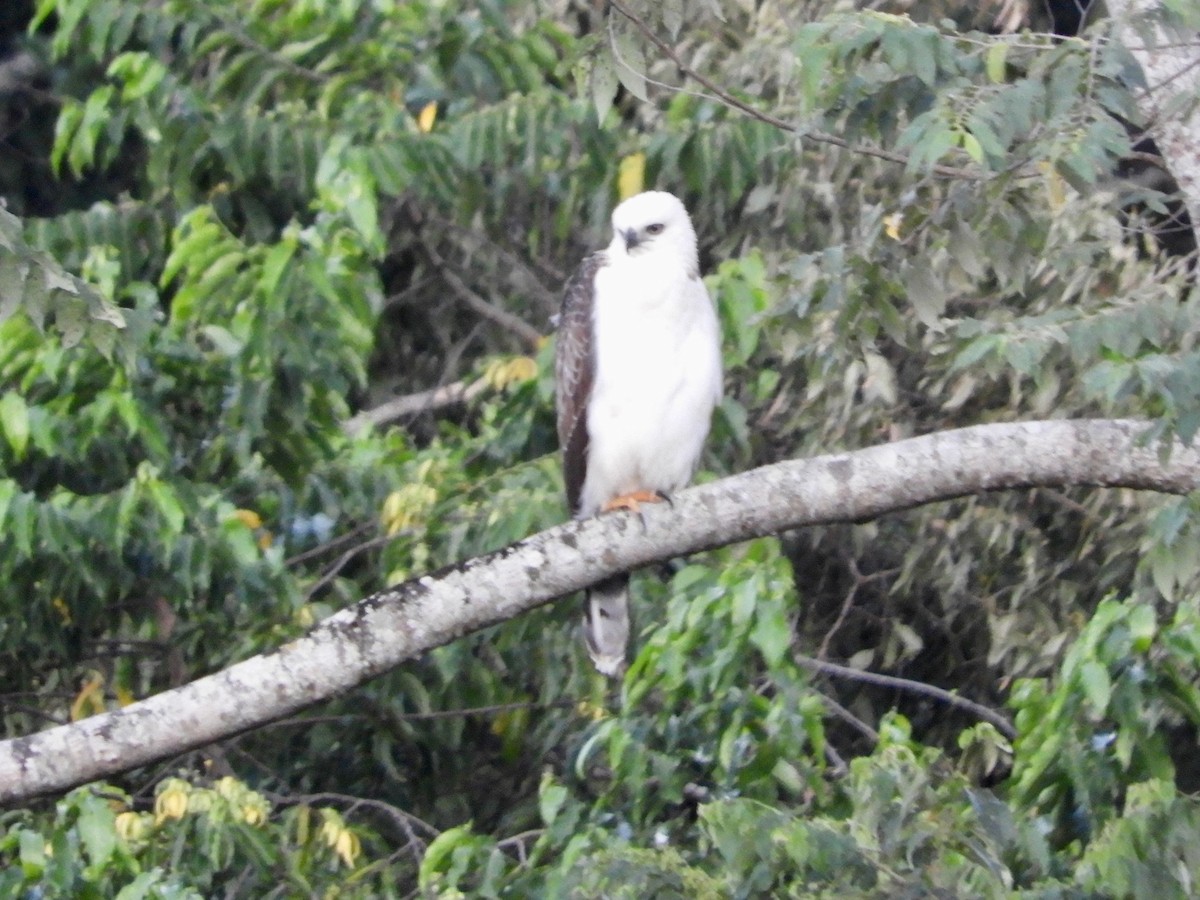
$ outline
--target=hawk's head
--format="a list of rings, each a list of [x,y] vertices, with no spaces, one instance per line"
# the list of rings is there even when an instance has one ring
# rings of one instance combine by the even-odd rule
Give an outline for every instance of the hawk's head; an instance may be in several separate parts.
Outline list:
[[[615,257],[626,256],[639,257],[652,255],[660,259],[675,258],[691,272],[698,270],[698,262],[695,233],[686,209],[678,198],[668,192],[650,191],[632,196],[617,206],[612,215],[614,236],[608,252]]]

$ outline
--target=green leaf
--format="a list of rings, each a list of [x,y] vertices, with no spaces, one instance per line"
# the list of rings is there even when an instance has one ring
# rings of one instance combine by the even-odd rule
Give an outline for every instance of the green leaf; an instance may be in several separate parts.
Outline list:
[[[1139,652],[1146,652],[1150,647],[1157,631],[1157,617],[1153,607],[1145,604],[1139,604],[1132,609],[1129,616],[1128,624],[1133,640],[1133,648]]]
[[[962,132],[961,137],[961,143],[963,148],[971,159],[978,164],[983,164],[985,161],[985,155],[982,146],[976,136],[970,132]]]
[[[769,668],[774,669],[780,665],[791,644],[792,634],[787,618],[782,607],[772,602],[757,610],[754,627],[750,635],[750,640],[761,653]]]
[[[732,587],[731,596],[731,621],[736,626],[742,626],[750,621],[757,603],[759,594],[759,585],[755,579],[744,579]]]
[[[902,273],[902,278],[907,296],[920,321],[929,328],[940,327],[939,320],[945,309],[946,301],[946,293],[929,266],[920,264],[911,264],[906,266]]]
[[[171,535],[177,535],[182,533],[186,517],[183,507],[174,491],[166,484],[158,478],[152,478],[146,481],[145,486],[152,501],[165,522]]]
[[[456,849],[469,844],[473,838],[472,825],[468,823],[445,830],[428,845],[419,867],[418,884],[423,891],[428,891],[434,888],[443,869]]]
[[[116,849],[117,839],[115,828],[115,816],[107,801],[95,795],[86,794],[80,802],[77,824],[84,849],[92,866],[100,869],[104,867]]]
[[[590,87],[591,97],[598,121],[603,122],[613,102],[618,88],[619,80],[614,62],[610,54],[602,53],[595,57],[590,74]]]
[[[124,82],[121,97],[122,101],[128,103],[142,98],[152,93],[163,81],[167,76],[167,67],[147,53],[138,51],[122,53],[113,59],[109,66],[107,74],[111,77]]]
[[[13,391],[8,391],[0,399],[0,427],[4,432],[5,437],[15,456],[19,460],[24,458],[30,436],[29,411],[25,400]]]
[[[1009,46],[1008,42],[1003,40],[996,40],[988,49],[985,60],[985,67],[988,78],[995,84],[1000,84],[1006,82],[1006,63]]]
[[[7,531],[7,525],[6,520],[10,506],[19,489],[16,482],[10,479],[0,479],[0,531]]]
[[[0,253],[0,323],[9,318],[21,307],[21,302],[25,293],[30,267],[29,262],[9,253]]]
[[[116,894],[115,900],[143,900],[151,896],[151,890],[161,882],[161,870],[156,869],[139,874]],[[160,896],[168,896],[165,891]]]
[[[664,0],[660,5],[660,13],[663,25],[672,41],[677,40],[684,22],[685,12],[685,0]]]
[[[1112,683],[1107,668],[1101,663],[1095,660],[1086,660],[1081,666],[1079,672],[1080,681],[1087,699],[1098,715],[1102,715],[1107,711],[1112,692]]]
[[[97,164],[96,151],[99,140],[112,118],[112,111],[110,107],[114,92],[112,87],[106,85],[93,91],[84,103],[83,112],[70,144],[67,156],[72,172],[78,176]]]
[[[88,320],[87,310],[83,302],[79,301],[59,302],[56,309],[54,323],[61,336],[62,343],[65,348],[70,348],[79,344],[86,331]]]
[[[47,862],[45,839],[38,832],[25,828],[19,830],[19,856],[22,869],[27,879],[32,881],[41,877]]]
[[[556,783],[550,775],[544,775],[539,792],[539,810],[543,822],[547,827],[553,824],[568,797],[568,792],[566,787]]]
[[[258,286],[263,295],[270,296],[274,295],[283,276],[297,249],[297,241],[290,236],[270,248],[261,266],[261,273]],[[378,221],[372,220],[377,225]]]
[[[613,48],[615,73],[621,84],[642,102],[649,102],[645,75],[646,61],[641,46],[627,30],[620,30],[616,33]]]

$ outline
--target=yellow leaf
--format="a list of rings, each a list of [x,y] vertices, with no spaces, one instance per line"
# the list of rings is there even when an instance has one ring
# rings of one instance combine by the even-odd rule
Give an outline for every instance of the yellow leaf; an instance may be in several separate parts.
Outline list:
[[[511,378],[511,382],[523,382],[532,380],[536,377],[538,370],[536,361],[530,357],[526,356],[513,358],[508,367],[508,372]]]
[[[273,535],[268,531],[263,531],[263,533],[259,535],[257,542],[260,549],[264,551],[268,550],[273,544]]]
[[[269,818],[270,808],[265,798],[253,791],[243,802],[241,808],[242,817],[247,824],[257,827],[265,824]]]
[[[70,714],[71,721],[78,721],[90,715],[105,711],[103,692],[105,681],[102,674],[93,670],[77,696],[71,705]]]
[[[73,620],[71,614],[68,604],[60,597],[54,597],[51,602],[52,605],[61,618],[64,625],[71,625]]]
[[[115,691],[118,704],[122,707],[128,706],[136,701],[134,694],[126,687],[122,686],[116,686]]]
[[[209,789],[200,788],[192,791],[188,797],[188,804],[187,808],[188,812],[207,814],[211,813],[219,799],[217,793]]]
[[[182,819],[188,810],[189,795],[191,791],[191,785],[177,778],[167,779],[155,800],[155,824],[160,825],[168,819]]]
[[[537,362],[531,358],[526,356],[521,356],[508,359],[493,359],[486,366],[483,375],[489,385],[496,390],[501,390],[512,384],[528,381],[536,377],[537,373]]]
[[[358,836],[351,831],[345,824],[342,818],[335,810],[324,808],[320,810],[323,820],[320,836],[327,846],[340,858],[347,867],[353,867],[356,859],[361,851],[361,847]]]
[[[240,798],[245,790],[245,785],[233,776],[228,775],[220,778],[214,783],[213,788],[220,797],[228,801],[233,801]]]
[[[148,813],[140,813],[133,811],[124,811],[115,816],[114,829],[120,838],[126,842],[135,842],[140,841],[148,836],[151,830],[154,818]]]
[[[333,849],[348,868],[353,868],[361,850],[360,840],[356,834],[347,828],[339,834]]]
[[[308,842],[310,834],[311,820],[311,807],[305,805],[301,805],[297,808],[295,817],[296,837],[296,843],[302,846]]]
[[[429,133],[432,129],[436,120],[437,114],[437,104],[435,100],[426,104],[421,110],[418,116],[417,122],[419,130],[423,133]]]
[[[233,514],[233,518],[238,520],[251,529],[256,529],[262,526],[262,520],[260,515],[252,510],[244,509],[237,509]]]
[[[405,501],[405,496],[401,489],[392,492],[388,495],[383,504],[381,511],[381,519],[384,525],[390,528],[391,523],[395,521],[403,512],[403,505]]]
[[[587,701],[580,701],[576,707],[576,712],[578,716],[596,721],[600,721],[608,717],[608,712],[600,705]]]
[[[646,156],[641,151],[625,156],[620,162],[618,172],[618,193],[620,201],[644,191],[645,168]]]
[[[491,359],[486,363],[482,377],[486,381],[488,385],[494,389],[498,389],[503,386],[501,382],[501,370],[504,364],[503,360],[499,359]]]
[[[900,227],[903,221],[903,214],[898,212],[890,215],[884,219],[885,227],[885,234],[894,240],[900,240]]]
[[[1049,203],[1052,210],[1059,210],[1066,202],[1066,185],[1064,180],[1049,163],[1041,163],[1039,166],[1045,179],[1049,196]]]
[[[419,524],[436,503],[437,493],[433,487],[420,483],[409,483],[393,492],[385,500],[381,516],[382,522],[388,535],[393,535],[406,528]]]

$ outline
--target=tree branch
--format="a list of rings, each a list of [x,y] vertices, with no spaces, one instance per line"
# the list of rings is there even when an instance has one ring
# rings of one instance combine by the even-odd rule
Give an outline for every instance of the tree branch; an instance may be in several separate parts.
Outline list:
[[[543,337],[539,331],[519,317],[486,300],[465,283],[431,244],[420,240],[419,249],[433,268],[463,303],[478,314],[503,328],[521,341],[527,349],[536,352],[542,341]]]
[[[987,425],[933,434],[861,450],[771,465],[678,493],[673,502],[644,509],[644,519],[619,513],[566,523],[492,553],[386,589],[326,619],[303,638],[199,680],[118,710],[0,744],[0,802],[9,803],[94,780],[244,732],[346,691],[429,650],[572,593],[623,570],[800,526],[861,521],[924,504],[983,492],[1040,486],[1084,485],[1131,488],[1182,494],[1200,487],[1200,451],[1175,444],[1167,457],[1161,447],[1142,444],[1149,422],[1090,420]]]
[[[991,724],[1007,738],[1011,740],[1017,738],[1017,733],[1011,722],[1001,714],[981,704],[962,696],[930,684],[893,676],[861,670],[816,659],[802,656],[796,658],[797,665],[821,674],[924,695],[965,711]]]
[[[361,411],[345,422],[342,427],[346,434],[353,436],[361,432],[369,425],[378,426],[395,422],[412,415],[439,410],[447,406],[469,402],[486,391],[489,386],[487,379],[481,378],[469,384],[461,380],[432,389],[394,398],[368,410]]]
[[[698,83],[722,104],[760,121],[802,138],[842,148],[851,152],[900,164],[908,164],[909,156],[903,153],[851,142],[835,135],[811,129],[802,129],[791,123],[762,111],[740,99],[685,63],[674,49],[657,35],[644,20],[618,0],[610,0],[610,6],[630,22],[665,56],[677,67],[682,74]],[[936,164],[931,170],[939,176],[981,181],[986,175],[981,171]]]

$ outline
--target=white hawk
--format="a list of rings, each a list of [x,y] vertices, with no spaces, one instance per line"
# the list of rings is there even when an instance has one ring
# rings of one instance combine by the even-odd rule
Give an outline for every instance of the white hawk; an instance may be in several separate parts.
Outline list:
[[[684,205],[671,193],[652,191],[636,195],[619,204],[612,214],[613,238],[607,249],[589,255],[566,285],[559,322],[556,363],[558,429],[568,503],[573,517],[582,518],[613,509],[638,509],[638,503],[657,501],[691,481],[710,427],[711,413],[723,394],[719,328],[714,306],[700,277],[695,231]],[[630,629],[627,572],[599,583],[590,589],[585,602],[584,637],[589,654],[598,671],[610,676],[623,672]]]

